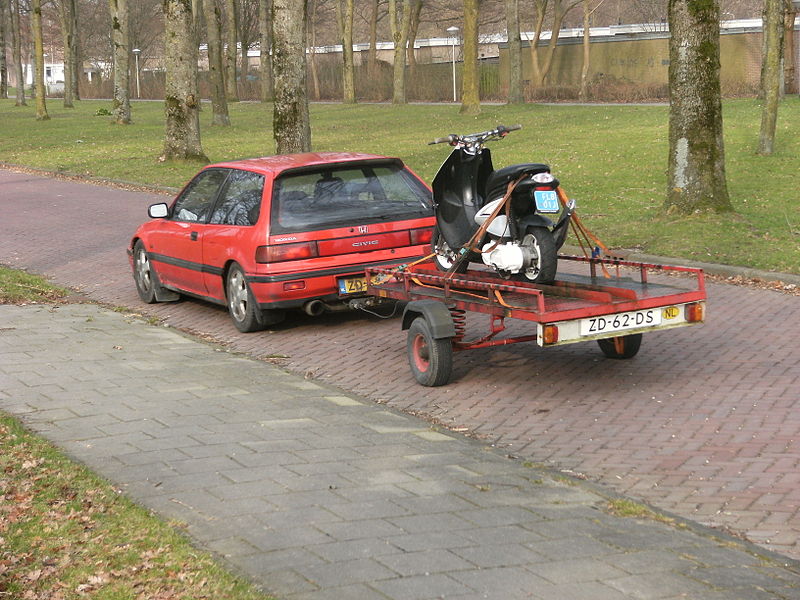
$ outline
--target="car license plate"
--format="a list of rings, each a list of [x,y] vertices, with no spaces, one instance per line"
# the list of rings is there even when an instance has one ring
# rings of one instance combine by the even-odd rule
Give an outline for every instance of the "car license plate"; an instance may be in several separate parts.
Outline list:
[[[534,195],[537,211],[541,213],[558,213],[560,209],[560,205],[557,193],[552,190],[535,190]]]
[[[584,336],[602,334],[612,332],[656,326],[660,325],[662,316],[660,309],[649,309],[609,315],[593,317],[581,319],[580,326],[580,334]]]
[[[343,278],[338,280],[338,285],[340,295],[345,295],[359,293],[365,293],[367,290],[366,277],[361,277]]]

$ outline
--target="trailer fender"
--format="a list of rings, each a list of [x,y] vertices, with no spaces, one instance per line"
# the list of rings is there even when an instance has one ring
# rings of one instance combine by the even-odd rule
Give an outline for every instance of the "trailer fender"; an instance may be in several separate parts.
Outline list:
[[[419,316],[423,316],[429,324],[432,335],[434,339],[441,339],[454,337],[456,334],[455,327],[450,312],[446,305],[436,300],[418,300],[409,302],[406,306],[404,310],[402,322],[402,330],[408,330],[414,320]]]

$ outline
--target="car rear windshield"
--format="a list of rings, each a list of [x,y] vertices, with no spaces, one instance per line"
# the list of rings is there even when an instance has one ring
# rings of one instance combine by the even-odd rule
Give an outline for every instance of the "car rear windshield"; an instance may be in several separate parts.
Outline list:
[[[431,196],[426,187],[400,165],[396,163],[371,163],[357,165],[327,166],[318,170],[284,174],[275,181],[271,209],[271,233],[288,233],[309,231],[364,224],[411,219],[430,216],[432,212]]]

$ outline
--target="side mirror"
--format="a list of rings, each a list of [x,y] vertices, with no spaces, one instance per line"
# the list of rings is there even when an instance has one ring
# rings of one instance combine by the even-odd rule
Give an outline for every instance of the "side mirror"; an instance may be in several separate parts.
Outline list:
[[[154,204],[149,207],[148,213],[151,218],[164,218],[168,216],[169,212],[169,206],[165,203],[157,203],[159,204]]]

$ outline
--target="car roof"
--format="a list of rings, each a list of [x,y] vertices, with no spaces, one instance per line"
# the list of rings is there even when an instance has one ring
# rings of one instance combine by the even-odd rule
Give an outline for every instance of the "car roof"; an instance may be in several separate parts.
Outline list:
[[[257,172],[276,177],[284,171],[301,168],[335,164],[340,163],[359,162],[377,160],[384,160],[403,163],[398,159],[384,156],[362,153],[340,152],[321,152],[319,153],[301,153],[235,160],[208,165],[206,168],[218,167],[243,169]]]

